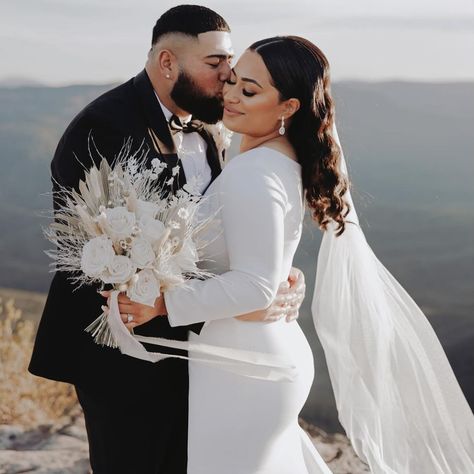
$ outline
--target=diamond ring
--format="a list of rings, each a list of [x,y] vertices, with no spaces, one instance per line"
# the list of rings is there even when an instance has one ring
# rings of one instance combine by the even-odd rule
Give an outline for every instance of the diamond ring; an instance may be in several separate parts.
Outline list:
[[[133,321],[134,320],[134,316],[129,314],[127,316],[127,322],[129,323]]]

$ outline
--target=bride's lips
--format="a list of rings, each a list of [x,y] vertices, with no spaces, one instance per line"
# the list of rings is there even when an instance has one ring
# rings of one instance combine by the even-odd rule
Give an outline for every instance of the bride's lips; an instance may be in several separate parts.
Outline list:
[[[224,108],[224,113],[230,116],[237,116],[242,115],[244,114],[230,107],[225,105]]]

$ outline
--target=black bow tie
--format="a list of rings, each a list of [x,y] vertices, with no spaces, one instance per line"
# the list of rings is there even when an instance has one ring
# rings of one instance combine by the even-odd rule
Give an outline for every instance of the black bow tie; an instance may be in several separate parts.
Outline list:
[[[181,121],[177,116],[173,114],[169,120],[169,125],[172,135],[178,132],[189,133],[198,132],[203,129],[203,123],[197,120],[192,119],[184,124]]]

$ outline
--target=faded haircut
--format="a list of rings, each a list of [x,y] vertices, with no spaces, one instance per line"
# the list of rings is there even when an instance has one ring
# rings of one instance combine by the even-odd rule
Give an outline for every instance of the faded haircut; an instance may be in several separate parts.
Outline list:
[[[199,34],[211,31],[223,31],[230,32],[230,28],[226,21],[218,14],[214,11],[206,7],[197,5],[179,5],[168,10],[158,19],[153,29],[152,40],[152,46],[165,35],[171,33],[181,33],[196,38]]]

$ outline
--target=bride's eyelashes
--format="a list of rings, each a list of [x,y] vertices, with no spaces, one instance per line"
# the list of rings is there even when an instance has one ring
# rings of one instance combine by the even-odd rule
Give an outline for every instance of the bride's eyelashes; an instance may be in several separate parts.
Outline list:
[[[255,95],[255,93],[247,91],[244,87],[244,89],[242,89],[242,94],[247,97],[251,97]],[[235,85],[236,83],[237,82],[233,82],[229,79],[228,78],[225,82],[230,85]]]

